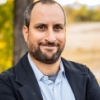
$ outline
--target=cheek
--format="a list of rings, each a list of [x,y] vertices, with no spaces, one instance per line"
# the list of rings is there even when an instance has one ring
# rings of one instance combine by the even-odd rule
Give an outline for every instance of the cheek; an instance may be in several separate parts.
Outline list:
[[[30,39],[35,42],[41,41],[44,37],[45,34],[39,32],[34,29],[35,30],[30,30]]]
[[[30,41],[35,44],[37,44],[41,39],[41,35],[35,34],[30,34],[29,37],[29,41]]]
[[[65,44],[66,40],[66,34],[60,34],[57,36],[57,40],[62,44]]]

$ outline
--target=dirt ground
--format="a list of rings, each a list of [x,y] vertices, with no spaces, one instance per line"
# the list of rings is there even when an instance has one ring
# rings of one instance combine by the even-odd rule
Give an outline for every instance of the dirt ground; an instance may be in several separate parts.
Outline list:
[[[66,37],[67,39],[64,51],[62,55],[65,58],[69,60],[74,61],[87,65],[94,74],[98,80],[99,84],[100,82],[100,22],[95,22],[97,23],[87,23],[73,24],[67,25],[67,32]]]

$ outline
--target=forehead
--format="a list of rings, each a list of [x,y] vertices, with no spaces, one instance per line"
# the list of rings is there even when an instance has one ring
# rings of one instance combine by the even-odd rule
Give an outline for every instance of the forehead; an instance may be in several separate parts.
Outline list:
[[[56,4],[45,4],[39,3],[35,5],[31,12],[30,17],[32,19],[33,19],[37,20],[38,18],[38,20],[41,19],[41,20],[44,19],[46,20],[44,21],[49,20],[53,20],[57,21],[55,20],[64,21],[64,14],[61,8],[58,4],[54,3]]]

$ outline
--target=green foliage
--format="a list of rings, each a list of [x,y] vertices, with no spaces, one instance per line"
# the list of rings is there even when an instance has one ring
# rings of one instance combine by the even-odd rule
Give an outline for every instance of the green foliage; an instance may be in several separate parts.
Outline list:
[[[91,22],[92,21],[93,22],[100,21],[100,7],[99,7],[96,9],[89,9],[84,5],[83,5],[79,8],[74,9],[76,8],[74,8],[65,6],[64,9],[66,13],[68,18],[67,17],[69,23],[70,22],[85,22],[83,21],[87,22]]]
[[[6,4],[2,5],[0,5],[0,72],[1,72],[9,68],[10,66],[11,68],[12,62],[12,56],[13,48],[12,50],[13,42],[13,7],[14,9],[13,5],[14,7],[13,2],[13,0],[8,0],[8,2]]]

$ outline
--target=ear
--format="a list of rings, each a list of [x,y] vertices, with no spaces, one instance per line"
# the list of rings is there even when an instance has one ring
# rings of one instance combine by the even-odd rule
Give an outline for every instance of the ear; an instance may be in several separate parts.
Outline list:
[[[23,26],[22,31],[25,42],[29,41],[28,40],[29,31],[27,26]]]

